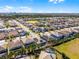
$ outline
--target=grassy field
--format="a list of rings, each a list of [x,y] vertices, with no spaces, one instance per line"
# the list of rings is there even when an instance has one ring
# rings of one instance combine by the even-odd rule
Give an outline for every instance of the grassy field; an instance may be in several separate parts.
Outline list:
[[[26,22],[34,24],[39,22],[35,20],[31,21],[33,20],[29,21],[26,21]]]
[[[68,42],[55,47],[54,48],[63,53],[71,59],[79,59],[79,39],[78,38],[74,40]]]

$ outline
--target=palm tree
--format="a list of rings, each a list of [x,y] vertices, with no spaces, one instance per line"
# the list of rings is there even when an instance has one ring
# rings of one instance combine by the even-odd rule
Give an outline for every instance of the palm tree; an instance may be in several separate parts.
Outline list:
[[[30,44],[29,48],[28,46],[28,51],[32,53],[31,55],[30,53],[30,59],[31,59],[32,54],[34,54],[36,47],[35,41],[34,43]]]
[[[10,52],[9,49],[9,43],[11,39],[10,34],[9,34],[5,41],[7,42],[7,54],[8,56]],[[7,21],[5,21],[5,26],[7,30],[9,27],[9,25]],[[6,32],[9,33],[9,31]]]
[[[35,43],[31,43],[28,48],[29,50],[29,52],[33,52],[34,54],[34,50],[36,49],[36,47]]]
[[[9,56],[8,54],[8,59],[15,58],[15,52],[14,51],[10,51]]]
[[[7,31],[8,35],[8,37],[6,34],[7,38],[6,36],[5,40],[7,43],[7,48],[6,46],[7,52],[7,59],[9,57],[11,53],[10,52],[10,48],[9,44],[14,38],[14,36],[12,35],[10,35],[9,31]],[[6,21],[5,22],[5,26],[7,30],[9,27],[10,27],[8,22]]]
[[[12,49],[11,52],[9,49],[10,52],[8,56],[8,59],[13,58],[15,58],[15,53]],[[6,38],[10,40],[10,42],[14,39],[16,38],[12,35],[10,35],[9,38]]]
[[[21,50],[21,56],[24,55],[26,55],[26,49],[25,45],[21,39],[21,38],[20,36],[20,41],[22,45]]]
[[[16,30],[18,33],[20,40],[20,41],[22,45],[22,49],[21,47],[22,53],[22,54],[26,54],[26,49],[25,45],[21,39],[22,39],[20,34],[18,30]],[[15,29],[16,29],[16,28],[15,27]]]

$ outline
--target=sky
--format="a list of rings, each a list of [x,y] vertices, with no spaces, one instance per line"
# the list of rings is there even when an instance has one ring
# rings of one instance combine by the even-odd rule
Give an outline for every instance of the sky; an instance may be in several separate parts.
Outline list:
[[[0,0],[0,13],[12,12],[23,13],[79,13],[79,0]]]

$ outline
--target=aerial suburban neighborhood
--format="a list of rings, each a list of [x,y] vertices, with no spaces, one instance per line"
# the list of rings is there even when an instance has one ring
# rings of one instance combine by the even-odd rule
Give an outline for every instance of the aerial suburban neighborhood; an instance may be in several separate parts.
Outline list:
[[[79,0],[0,0],[0,59],[79,59]]]
[[[74,15],[68,14],[69,15],[64,14],[58,15],[60,14],[40,14],[42,15],[38,14],[29,15],[25,14],[27,15],[19,14],[20,15],[16,14],[10,14],[4,15],[6,14],[1,14],[0,17],[0,59],[72,59],[72,56],[76,57],[73,55],[71,56],[74,52],[72,51],[77,50],[77,52],[79,48],[77,48],[79,44],[77,44],[77,43],[78,40],[79,43],[79,17],[78,13],[77,15],[72,14]],[[73,42],[72,41],[75,41],[73,44],[72,44],[73,46],[72,47],[68,47],[69,42]],[[67,48],[72,50],[65,52],[63,52],[67,50],[68,49]],[[68,53],[66,52],[69,52],[69,55],[67,55]],[[79,57],[79,55],[76,56]],[[75,51],[75,53],[75,55],[76,53]],[[77,41],[76,41],[75,40],[77,40]]]

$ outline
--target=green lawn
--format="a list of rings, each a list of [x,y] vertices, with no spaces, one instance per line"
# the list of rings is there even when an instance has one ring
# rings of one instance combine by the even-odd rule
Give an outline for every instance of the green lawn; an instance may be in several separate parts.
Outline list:
[[[54,48],[63,53],[71,59],[79,59],[79,39],[76,39],[68,42],[55,47]]]
[[[34,24],[39,22],[36,20],[31,21],[33,20],[29,21],[26,21],[26,22]]]

